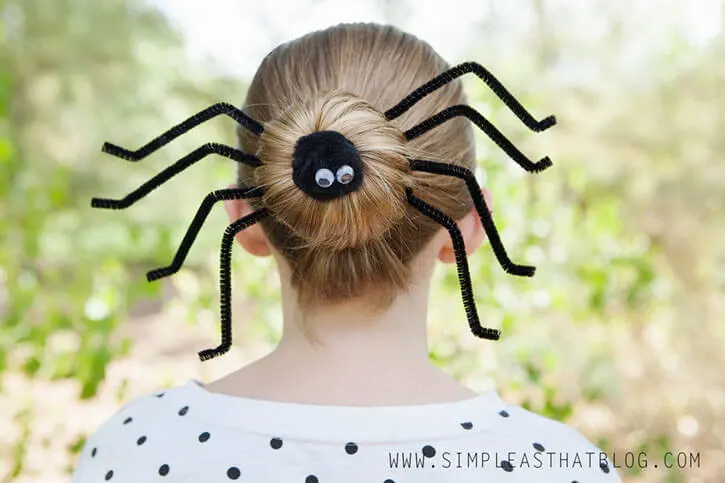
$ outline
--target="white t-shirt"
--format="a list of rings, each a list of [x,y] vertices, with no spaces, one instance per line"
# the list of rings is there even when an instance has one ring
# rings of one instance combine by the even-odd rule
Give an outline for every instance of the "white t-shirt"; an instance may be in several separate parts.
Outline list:
[[[132,399],[105,422],[87,440],[73,475],[72,483],[145,483],[149,482],[220,483],[234,481],[241,483],[343,483],[502,482],[573,483],[622,482],[608,457],[581,434],[564,424],[541,416],[517,406],[507,405],[493,389],[466,400],[433,404],[383,407],[314,405],[261,400],[209,392],[197,379],[190,379],[186,384]]]

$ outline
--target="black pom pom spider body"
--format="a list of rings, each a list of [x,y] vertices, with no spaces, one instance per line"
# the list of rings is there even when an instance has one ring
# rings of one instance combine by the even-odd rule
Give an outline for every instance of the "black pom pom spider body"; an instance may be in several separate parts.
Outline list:
[[[360,188],[363,178],[362,162],[355,146],[343,135],[334,131],[319,131],[302,137],[298,140],[293,157],[293,179],[299,189],[320,202],[345,195]],[[536,132],[544,131],[557,123],[552,115],[538,122],[486,68],[474,62],[466,62],[444,72],[422,85],[383,114],[390,121],[405,113],[426,96],[466,73],[475,73],[527,127]],[[460,178],[465,182],[497,260],[506,272],[518,276],[533,276],[536,267],[512,263],[507,254],[475,177],[469,169],[457,165],[418,159],[409,159],[410,170]],[[418,211],[447,229],[453,243],[462,297],[471,331],[478,338],[499,340],[500,331],[481,326],[475,305],[463,239],[455,221],[413,194],[413,187],[406,187],[405,192],[406,201]],[[91,205],[96,208],[125,209],[177,174],[211,154],[215,154],[255,167],[262,165],[261,159],[229,146],[209,142],[180,159],[122,199],[93,198]],[[553,164],[547,156],[536,162],[529,159],[479,112],[467,105],[450,106],[402,133],[408,141],[414,139],[455,117],[463,116],[469,119],[524,169],[530,172],[540,172]],[[204,361],[226,353],[231,348],[231,253],[235,234],[271,215],[267,208],[262,208],[228,225],[223,235],[220,262],[221,345],[199,352],[200,359]],[[227,115],[255,135],[263,134],[264,126],[230,104],[218,103],[194,115],[133,152],[106,142],[102,151],[130,161],[141,160],[190,129],[216,116]],[[206,195],[191,223],[171,264],[148,272],[147,279],[151,281],[174,274],[180,269],[200,229],[215,203],[222,200],[262,197],[265,191],[261,186],[218,190]]]
[[[360,188],[363,179],[362,160],[356,147],[344,136],[340,133],[335,131],[318,131],[302,137],[297,141],[293,158],[293,179],[298,188],[317,200],[324,201],[343,196]]]

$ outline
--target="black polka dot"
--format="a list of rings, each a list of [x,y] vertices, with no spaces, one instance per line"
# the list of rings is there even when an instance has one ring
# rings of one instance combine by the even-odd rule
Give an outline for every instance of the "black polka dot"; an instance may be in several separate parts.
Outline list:
[[[465,422],[461,423],[461,425],[464,429],[469,430],[473,427],[472,423],[470,422]]]
[[[97,452],[97,447],[94,447],[91,452],[91,457],[95,457],[95,456]]]
[[[433,446],[429,445],[425,445],[422,449],[423,455],[430,458],[434,456],[436,452],[435,448]]]
[[[390,479],[385,479],[383,483],[395,483],[394,480]]]
[[[282,439],[280,438],[275,438],[277,437],[270,439],[270,446],[274,449],[278,449],[282,447],[283,443]]]
[[[227,475],[229,479],[235,480],[239,478],[241,474],[240,470],[236,467],[230,467],[227,471]]]
[[[600,469],[605,473],[609,473],[610,470],[609,469],[608,465],[605,463],[600,463]]]
[[[141,436],[137,441],[137,445],[139,445],[139,446],[145,443],[147,439],[147,437],[145,436]]]
[[[318,483],[318,478],[314,475],[308,475],[305,480],[305,483]]]
[[[349,442],[345,445],[345,449],[346,453],[351,455],[356,453],[358,449],[358,446],[353,442]]]
[[[105,476],[105,480],[110,480],[113,476],[113,470],[109,470],[106,474]]]
[[[130,417],[128,417],[128,418],[124,420],[123,424],[127,424],[131,422],[133,419]]]
[[[168,464],[163,464],[159,469],[159,474],[162,476],[166,476],[169,472],[170,469]]]
[[[498,414],[503,417],[509,417],[509,413],[505,410],[500,410]]]
[[[165,393],[163,392],[161,393],[156,395],[157,398],[159,398],[163,397]]]
[[[578,483],[578,481],[576,480],[574,480],[570,483]]]
[[[506,471],[509,472],[513,471],[513,467],[511,463],[507,460],[503,460],[501,463],[501,467]]]
[[[187,414],[189,407],[187,406],[185,406],[179,410],[178,414],[181,416]]]
[[[538,451],[545,451],[545,450],[544,446],[537,442],[535,442],[534,444],[533,442],[533,447]]]
[[[208,441],[210,438],[210,433],[208,432],[202,432],[198,437],[199,442],[203,442],[201,443]]]

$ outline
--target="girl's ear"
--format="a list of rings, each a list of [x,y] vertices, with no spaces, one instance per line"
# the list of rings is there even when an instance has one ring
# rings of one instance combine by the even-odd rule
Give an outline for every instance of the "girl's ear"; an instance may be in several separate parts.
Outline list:
[[[481,246],[486,236],[480,217],[475,206],[461,219],[457,223],[464,242],[467,256],[469,256]],[[455,263],[456,259],[452,241],[445,228],[446,234],[446,238],[438,254],[438,259],[444,263]],[[487,205],[491,213],[493,213],[493,205],[490,191],[485,188],[481,188]]]
[[[236,235],[236,239],[243,248],[248,252],[256,256],[267,256],[271,255],[271,248],[268,240],[260,224],[257,223],[244,229]],[[234,200],[224,200],[224,205],[231,223],[252,213],[254,209],[246,199],[236,199]],[[231,185],[227,188],[239,188],[235,185]]]

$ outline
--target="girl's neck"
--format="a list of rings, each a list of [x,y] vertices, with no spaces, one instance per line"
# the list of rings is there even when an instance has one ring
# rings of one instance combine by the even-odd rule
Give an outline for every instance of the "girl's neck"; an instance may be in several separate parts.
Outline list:
[[[361,300],[304,311],[296,304],[296,294],[289,284],[289,274],[285,264],[281,264],[280,277],[282,290],[283,334],[277,347],[268,355],[210,385],[211,390],[261,399],[317,404],[350,405],[402,405],[454,401],[473,397],[477,394],[434,365],[429,358],[426,332],[429,288],[433,259],[426,262],[415,265],[413,280],[407,291],[398,295],[390,307],[383,311],[371,312],[369,303]]]
[[[350,359],[339,364],[332,361],[326,365],[321,360],[306,360],[296,355],[291,356],[275,349],[268,355],[206,386],[210,391],[257,399],[288,402],[345,406],[390,406],[424,404],[455,401],[475,397],[477,393],[454,379],[429,361],[416,362],[403,359],[392,360],[384,357],[379,359],[373,351],[366,360],[358,364]]]
[[[311,334],[303,330],[302,313],[286,308],[283,334],[277,347],[268,355],[209,385],[209,390],[260,399],[316,404],[347,405],[404,405],[454,401],[473,397],[477,394],[434,365],[429,359],[426,332],[427,301],[415,303],[408,295],[400,298],[383,314],[366,315],[362,307],[347,306],[327,309],[316,314],[305,314],[307,326],[313,330]]]

